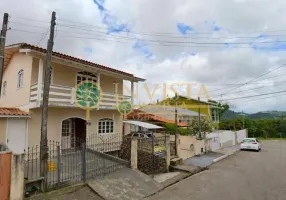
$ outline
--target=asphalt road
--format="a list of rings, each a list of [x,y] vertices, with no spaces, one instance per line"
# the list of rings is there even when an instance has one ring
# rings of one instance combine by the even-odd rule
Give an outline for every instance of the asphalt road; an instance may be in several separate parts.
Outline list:
[[[262,143],[262,152],[252,152],[246,151],[240,152],[217,163],[211,166],[209,170],[193,176],[165,189],[159,193],[149,198],[151,200],[164,200],[168,199],[173,200],[183,200],[187,199],[196,200],[286,200],[286,141],[266,141]]]

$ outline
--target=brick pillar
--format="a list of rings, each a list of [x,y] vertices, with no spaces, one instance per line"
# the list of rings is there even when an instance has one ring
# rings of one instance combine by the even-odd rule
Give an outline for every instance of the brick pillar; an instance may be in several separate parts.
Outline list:
[[[133,169],[137,169],[137,165],[138,155],[137,157],[138,151],[138,139],[136,138],[132,138],[131,143],[131,168]]]

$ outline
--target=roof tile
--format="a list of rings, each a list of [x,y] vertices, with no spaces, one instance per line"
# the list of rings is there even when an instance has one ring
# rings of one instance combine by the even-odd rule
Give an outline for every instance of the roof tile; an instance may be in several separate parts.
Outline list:
[[[53,52],[52,55],[61,58],[66,59],[79,63],[102,69],[105,70],[117,73],[128,76],[134,78],[144,80],[144,79],[136,77],[132,74],[119,70],[109,67],[95,63],[85,60],[78,58],[65,54],[57,52]],[[18,43],[20,44],[15,44],[7,46],[7,47],[16,45],[20,45],[22,49],[23,48],[29,48],[29,49],[44,53],[48,52],[46,51],[48,50],[37,46],[36,46],[26,43]]]
[[[0,115],[2,115],[3,117],[3,115],[8,117],[9,116],[29,116],[29,114],[27,112],[23,111],[18,108],[12,108],[4,107],[0,107]]]
[[[133,112],[128,114],[127,117],[127,119],[134,120],[148,120],[152,119],[158,121],[166,123],[170,123],[173,124],[176,122],[173,120],[169,120],[165,118],[152,114],[137,110],[138,111],[133,111]],[[185,127],[188,125],[186,123],[178,122],[178,126]]]

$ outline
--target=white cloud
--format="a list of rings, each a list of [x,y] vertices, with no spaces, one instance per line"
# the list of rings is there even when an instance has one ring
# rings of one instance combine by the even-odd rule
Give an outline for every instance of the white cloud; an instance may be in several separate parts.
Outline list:
[[[259,34],[258,30],[282,30],[286,21],[286,1],[278,0],[274,4],[272,0],[195,0],[191,1],[187,0],[178,1],[174,0],[167,1],[163,0],[120,0],[116,1],[106,0],[104,5],[108,12],[122,23],[126,24],[132,33],[121,32],[116,35],[122,37],[139,38],[146,42],[143,53],[133,48],[134,44],[137,40],[128,40],[121,38],[115,38],[98,32],[106,32],[106,29],[97,27],[106,27],[106,24],[102,24],[102,17],[97,7],[92,0],[53,0],[49,1],[39,0],[29,0],[25,1],[15,0],[6,0],[1,3],[0,13],[7,12],[11,15],[10,22],[10,28],[44,33],[49,26],[50,14],[54,9],[57,13],[57,31],[55,45],[55,50],[59,51],[136,74],[145,78],[151,83],[196,82],[207,85],[208,90],[226,89],[210,93],[214,97],[220,99],[219,95],[231,88],[227,83],[242,83],[268,71],[272,68],[286,63],[285,57],[286,53],[283,45],[275,46],[285,51],[261,51],[248,48],[237,48],[242,47],[251,47],[247,45],[229,45],[229,49],[222,45],[212,47],[189,43],[189,42],[204,43],[227,43],[235,42],[252,43]],[[286,109],[282,102],[286,95],[277,98],[263,99],[254,103],[243,101],[233,101],[234,108],[252,111],[272,109]],[[7,37],[7,44],[19,42],[28,42],[36,45],[43,35],[23,32],[9,31]],[[242,87],[240,92],[232,94],[224,95],[224,99],[276,91],[284,87],[281,83],[272,87],[268,87],[253,91],[244,91],[248,86]],[[194,35],[188,35],[196,38],[179,39],[174,37],[180,37],[177,27],[177,23],[183,23],[193,28]],[[283,35],[267,38],[259,39],[259,41],[286,41],[286,36],[284,32],[266,32],[265,35]],[[171,42],[182,41],[186,43],[163,45],[156,45],[148,40],[162,40]],[[41,21],[47,21],[47,23],[38,23],[16,17],[26,17]],[[265,85],[268,80],[282,81],[286,76],[281,76],[263,81]],[[41,26],[46,28],[39,28],[22,25],[14,22],[32,25]],[[59,25],[77,25],[77,30]],[[46,47],[46,37],[39,45]],[[162,97],[160,91],[157,91],[155,99]],[[271,73],[275,75],[283,74],[283,70]],[[145,58],[151,51],[153,59]],[[83,24],[76,24],[66,21],[77,21]],[[151,33],[154,35],[139,34],[134,33]],[[104,36],[107,40],[116,40],[117,42],[103,40]],[[247,36],[255,38],[235,38]],[[213,31],[216,25],[219,31]],[[260,85],[251,85],[250,89]],[[85,52],[86,48],[90,49],[89,53]],[[206,32],[210,34],[196,34]],[[88,23],[92,26],[83,26]]]

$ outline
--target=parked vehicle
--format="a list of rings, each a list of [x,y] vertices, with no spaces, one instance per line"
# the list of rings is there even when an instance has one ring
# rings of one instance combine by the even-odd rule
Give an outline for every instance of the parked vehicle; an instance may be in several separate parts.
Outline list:
[[[261,149],[261,143],[255,138],[246,138],[241,142],[240,149],[243,150],[253,150],[260,151]]]
[[[126,136],[130,136],[135,137],[146,138],[152,138],[153,136],[151,132],[132,132]]]

